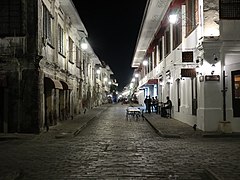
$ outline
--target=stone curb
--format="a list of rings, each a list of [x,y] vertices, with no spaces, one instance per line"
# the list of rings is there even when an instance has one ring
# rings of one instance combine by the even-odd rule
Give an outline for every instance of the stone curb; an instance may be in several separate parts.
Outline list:
[[[87,127],[88,124],[91,124],[89,123],[97,117],[98,116],[94,116],[94,117],[90,119],[79,128],[72,134],[74,137],[78,135],[85,127]]]
[[[227,133],[208,133],[210,134],[207,133],[205,134],[203,134],[202,137],[205,138],[229,138],[227,137],[232,138],[240,138],[240,134],[238,133],[234,134],[236,133],[225,134]]]
[[[79,128],[73,133],[73,135],[74,137],[78,135],[86,126],[87,128],[87,124],[88,126],[95,118],[99,116],[109,108],[110,107],[106,107],[106,108],[99,112],[93,117],[91,118]]]
[[[208,179],[213,180],[222,180],[222,178],[221,178],[210,169],[209,168],[205,168],[203,173],[205,174],[203,175],[206,175]]]
[[[18,134],[0,134],[0,141],[16,140],[26,139],[30,139],[34,137],[36,135],[34,134],[24,135],[20,133]]]
[[[150,124],[150,125],[155,131],[159,136],[166,138],[181,138],[180,135],[176,134],[167,134],[163,133],[152,124],[143,114],[144,119]]]

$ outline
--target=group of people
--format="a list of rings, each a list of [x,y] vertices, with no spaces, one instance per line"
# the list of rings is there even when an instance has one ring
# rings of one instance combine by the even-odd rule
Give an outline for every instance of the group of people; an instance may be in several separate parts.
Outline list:
[[[150,113],[154,111],[154,110],[157,111],[158,105],[158,100],[157,96],[151,98],[150,96],[146,96],[145,100],[144,101],[146,108],[146,112]]]
[[[150,96],[146,96],[145,100],[144,101],[146,108],[146,112],[150,113],[156,111],[154,112],[158,112],[159,111],[158,107],[159,105],[159,101],[157,97],[157,96],[151,98]],[[162,117],[167,117],[167,109],[170,109],[170,112],[172,107],[172,102],[169,97],[168,95],[166,98],[167,101],[166,102],[161,104],[160,107],[161,105],[161,110],[160,112]]]

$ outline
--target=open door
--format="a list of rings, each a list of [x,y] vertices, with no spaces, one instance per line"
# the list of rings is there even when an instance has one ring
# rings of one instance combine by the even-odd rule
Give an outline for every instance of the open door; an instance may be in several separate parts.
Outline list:
[[[232,71],[231,76],[232,74],[232,100],[233,112],[233,116],[236,117],[240,117],[240,70],[236,71]]]

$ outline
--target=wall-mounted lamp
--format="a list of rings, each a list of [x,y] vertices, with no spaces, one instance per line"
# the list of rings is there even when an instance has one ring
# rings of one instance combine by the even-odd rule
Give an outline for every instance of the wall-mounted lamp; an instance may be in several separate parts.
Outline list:
[[[146,60],[144,60],[143,63],[144,66],[147,66],[148,65],[148,61]]]
[[[108,78],[106,76],[104,79],[104,82],[107,82],[108,80]]]
[[[88,47],[88,45],[86,41],[86,37],[88,37],[87,33],[85,32],[87,31],[82,30],[78,30],[79,33],[80,31],[83,35],[82,37],[81,35],[80,45],[81,49],[86,50]]]
[[[137,74],[136,72],[134,76],[136,77],[134,78],[136,78],[140,77],[139,76],[138,72]]]
[[[101,72],[100,68],[99,70],[98,68],[96,71],[97,74],[100,74]]]
[[[88,49],[88,45],[85,38],[82,38],[80,43],[81,49],[85,50]]]
[[[196,69],[197,76],[198,75],[202,76],[200,75],[202,75],[201,69],[199,65],[197,65],[195,69]]]
[[[172,24],[176,24],[178,20],[178,15],[176,14],[173,14],[169,15],[169,22]]]
[[[137,80],[134,78],[132,78],[132,82],[135,82]]]

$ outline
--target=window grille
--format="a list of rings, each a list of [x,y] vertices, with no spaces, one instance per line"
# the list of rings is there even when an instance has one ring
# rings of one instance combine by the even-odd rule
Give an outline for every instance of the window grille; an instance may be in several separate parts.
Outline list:
[[[220,0],[220,19],[240,19],[240,0]]]
[[[21,1],[19,0],[0,0],[1,13],[0,14],[0,36],[18,36],[22,35],[22,18],[21,5]]]

